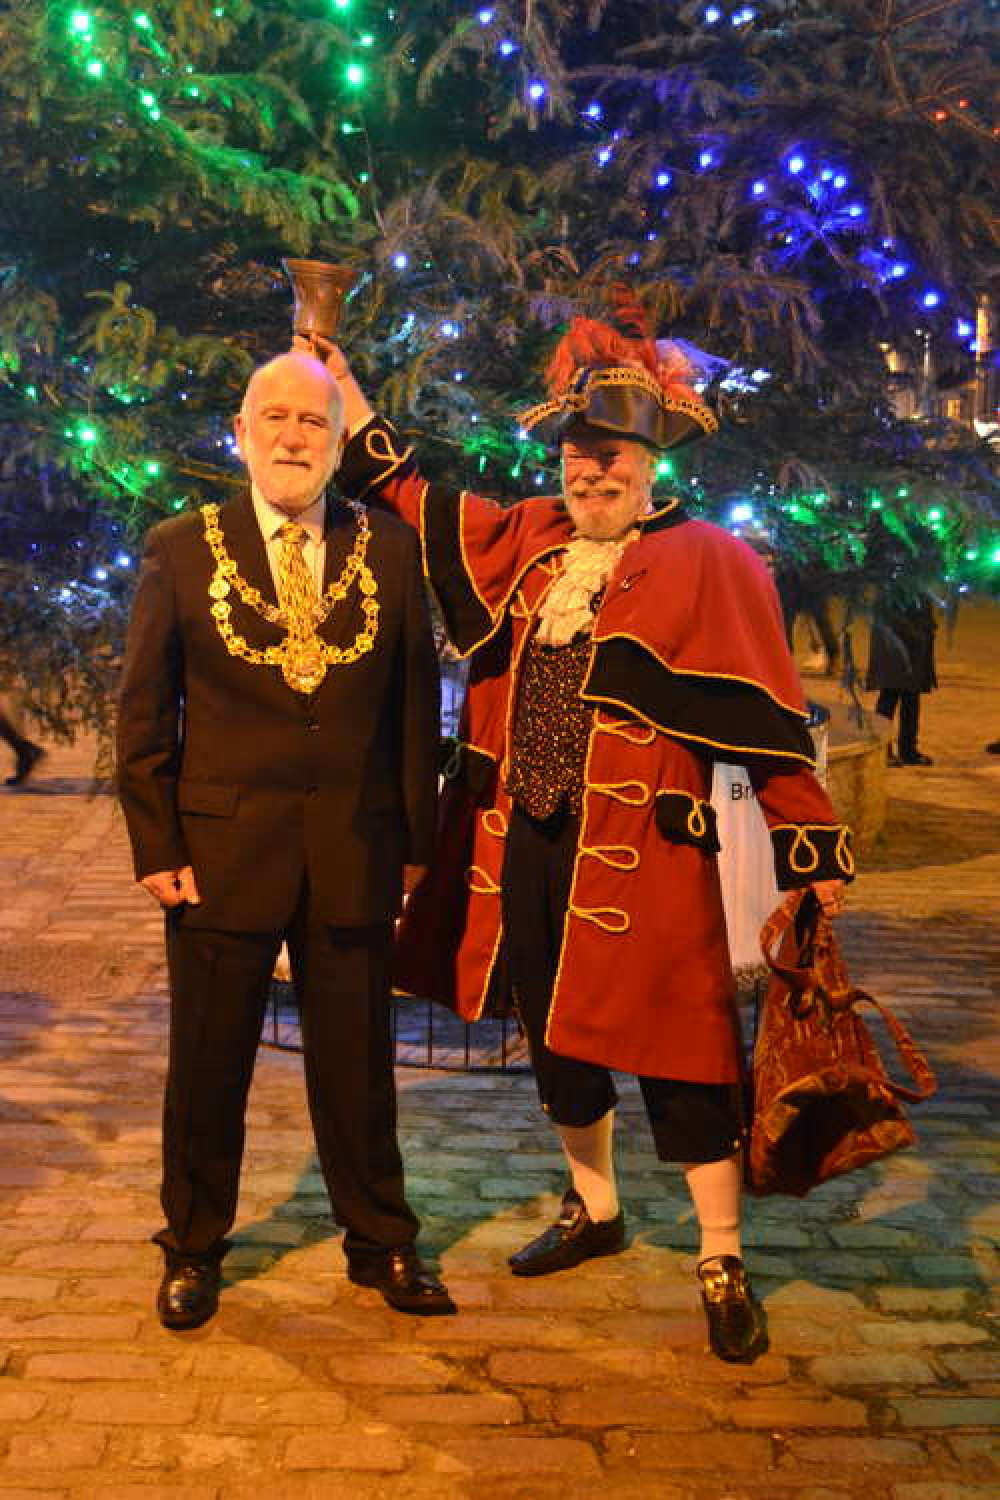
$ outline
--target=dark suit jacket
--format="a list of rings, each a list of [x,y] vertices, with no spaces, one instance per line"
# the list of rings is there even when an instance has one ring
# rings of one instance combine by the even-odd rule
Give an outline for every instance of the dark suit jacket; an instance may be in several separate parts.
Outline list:
[[[150,532],[129,628],[118,721],[118,778],[138,878],[191,863],[203,902],[184,911],[184,924],[232,931],[279,930],[288,922],[307,874],[314,907],[322,919],[341,926],[387,922],[399,911],[402,863],[429,864],[434,839],[439,731],[439,678],[417,541],[410,529],[391,516],[372,511],[368,561],[377,582],[380,611],[374,648],[352,664],[332,665],[316,693],[306,696],[289,689],[275,665],[252,665],[228,653],[210,612],[208,589],[215,567],[199,513],[164,521]],[[269,602],[277,603],[263,540],[249,494],[221,506],[220,521],[227,547],[241,573]],[[327,504],[325,582],[339,575],[357,533],[353,515],[332,497]],[[356,582],[319,629],[325,640],[346,646],[353,642],[363,620]],[[278,644],[284,633],[244,605],[233,592],[232,626],[254,647]]]

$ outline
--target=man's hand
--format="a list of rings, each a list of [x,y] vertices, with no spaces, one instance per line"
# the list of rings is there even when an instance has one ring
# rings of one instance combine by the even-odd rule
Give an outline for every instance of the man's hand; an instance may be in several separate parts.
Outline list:
[[[813,882],[810,887],[814,893],[824,914],[831,918],[835,917],[841,914],[845,907],[846,885],[844,881],[838,879]]]
[[[175,870],[158,872],[144,877],[139,883],[165,908],[173,908],[183,904],[198,905],[201,899],[197,887],[192,866],[188,865]]]
[[[319,334],[312,334],[307,338],[297,335],[293,338],[293,347],[302,352],[311,354],[322,361],[337,383],[344,407],[344,423],[346,435],[350,436],[369,421],[375,413],[354,377],[342,351],[335,343]]]
[[[408,898],[427,875],[428,866],[405,864],[403,868],[402,881],[404,898]]]

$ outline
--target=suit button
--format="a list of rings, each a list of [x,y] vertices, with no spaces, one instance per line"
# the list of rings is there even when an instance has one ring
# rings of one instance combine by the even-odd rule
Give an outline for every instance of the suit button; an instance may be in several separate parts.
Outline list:
[[[309,720],[306,726],[309,731],[318,731],[320,727],[319,722],[315,720]]]

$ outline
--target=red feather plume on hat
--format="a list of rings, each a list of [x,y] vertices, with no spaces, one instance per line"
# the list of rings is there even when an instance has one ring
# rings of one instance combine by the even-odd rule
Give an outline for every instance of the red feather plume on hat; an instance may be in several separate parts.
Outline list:
[[[630,337],[606,322],[576,316],[557,346],[545,372],[545,381],[551,395],[557,397],[567,390],[576,372],[583,367],[629,366],[648,370],[668,397],[691,399],[694,395],[691,385],[693,371],[689,361],[676,346],[653,337],[648,314],[629,289],[618,282],[609,289],[617,320],[623,325],[636,330],[640,337]]]

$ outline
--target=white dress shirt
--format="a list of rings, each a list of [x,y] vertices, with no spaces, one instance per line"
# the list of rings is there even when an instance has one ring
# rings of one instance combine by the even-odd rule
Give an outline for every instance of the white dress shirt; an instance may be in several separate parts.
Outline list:
[[[303,527],[307,535],[302,547],[302,555],[313,577],[318,595],[322,592],[325,561],[325,495],[321,495],[301,513],[293,517],[274,506],[253,485],[252,498],[254,509],[264,542],[276,594],[278,589],[282,540],[278,532],[291,519]]]

